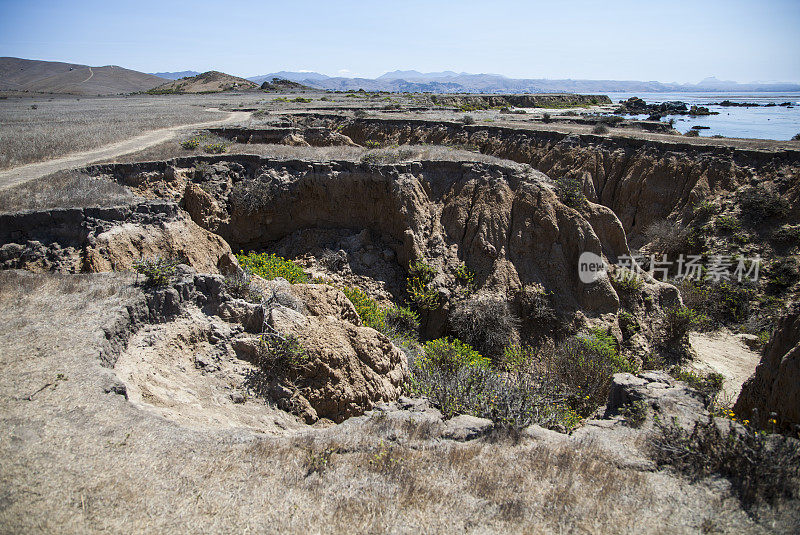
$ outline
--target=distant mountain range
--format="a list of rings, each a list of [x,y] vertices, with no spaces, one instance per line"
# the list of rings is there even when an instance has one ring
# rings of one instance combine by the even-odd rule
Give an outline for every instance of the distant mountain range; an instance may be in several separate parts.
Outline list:
[[[554,93],[563,92],[591,94],[617,92],[637,93],[658,92],[691,92],[800,91],[800,84],[766,82],[740,83],[709,77],[696,84],[665,83],[654,81],[580,80],[570,79],[515,79],[496,74],[474,74],[449,71],[424,73],[413,70],[396,70],[374,78],[333,77],[315,72],[280,71],[251,77],[246,79],[259,85],[277,78],[299,83],[316,89],[349,91],[353,90],[407,92],[458,93]],[[159,92],[192,92],[196,86],[214,91],[230,89],[243,90],[256,87],[241,79],[213,71],[201,75],[195,71],[162,72],[149,74],[113,66],[94,67],[78,64],[0,57],[0,91],[59,93],[82,95],[102,95],[141,92],[157,88]],[[292,90],[285,84],[279,87],[273,84],[267,89]],[[182,79],[180,86],[163,84]]]
[[[446,93],[451,92],[486,93],[538,93],[561,92],[588,93],[621,92],[688,92],[697,91],[720,92],[743,91],[800,91],[800,84],[788,83],[741,83],[719,80],[713,77],[707,78],[696,84],[665,83],[654,81],[582,80],[568,79],[515,79],[496,74],[481,74],[457,73],[451,71],[424,73],[411,70],[389,72],[373,79],[367,78],[332,77],[314,72],[298,72],[284,71],[247,78],[257,83],[274,78],[282,78],[320,89],[337,90],[397,91]]]

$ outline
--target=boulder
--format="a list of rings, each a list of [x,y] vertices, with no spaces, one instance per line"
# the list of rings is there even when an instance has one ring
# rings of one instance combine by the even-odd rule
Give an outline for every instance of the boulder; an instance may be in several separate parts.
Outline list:
[[[442,434],[443,438],[459,441],[466,441],[475,439],[488,433],[493,429],[493,423],[491,420],[468,415],[458,415],[445,422],[445,426]]]

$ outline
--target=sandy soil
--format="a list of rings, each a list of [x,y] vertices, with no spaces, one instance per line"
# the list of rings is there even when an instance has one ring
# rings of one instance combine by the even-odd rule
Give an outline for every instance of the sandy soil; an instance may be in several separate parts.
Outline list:
[[[722,396],[724,400],[735,401],[741,390],[742,385],[754,372],[760,360],[761,356],[747,347],[742,341],[729,331],[724,330],[711,333],[690,333],[690,344],[697,354],[697,359],[689,366],[696,371],[705,373],[713,371],[722,374],[725,378]]]

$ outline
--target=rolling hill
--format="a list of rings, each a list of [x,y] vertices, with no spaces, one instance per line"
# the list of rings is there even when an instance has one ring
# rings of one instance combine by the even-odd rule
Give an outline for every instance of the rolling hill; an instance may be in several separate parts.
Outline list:
[[[201,73],[197,71],[187,70],[188,71],[170,72],[162,72],[148,73],[168,80],[177,80],[183,78],[195,76],[201,74]]]
[[[237,90],[251,90],[259,88],[258,84],[248,80],[216,71],[209,71],[198,75],[169,82],[154,88],[147,92],[154,94],[191,93],[210,93]]]
[[[106,95],[144,91],[165,83],[164,79],[156,76],[115,66],[92,67],[86,65],[5,57],[0,57],[0,90],[83,95]]]

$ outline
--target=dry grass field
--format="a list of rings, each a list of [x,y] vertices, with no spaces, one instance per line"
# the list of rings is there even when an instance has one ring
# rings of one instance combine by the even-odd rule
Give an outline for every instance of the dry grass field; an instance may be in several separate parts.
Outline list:
[[[173,126],[221,119],[223,115],[206,109],[213,106],[226,104],[223,99],[194,99],[190,97],[174,98],[141,95],[128,97],[88,98],[54,97],[0,99],[0,169],[6,169],[30,163],[48,160],[70,153],[83,151],[136,136],[147,131]]]

